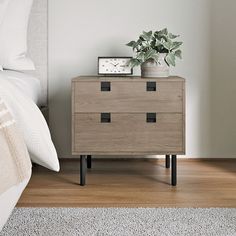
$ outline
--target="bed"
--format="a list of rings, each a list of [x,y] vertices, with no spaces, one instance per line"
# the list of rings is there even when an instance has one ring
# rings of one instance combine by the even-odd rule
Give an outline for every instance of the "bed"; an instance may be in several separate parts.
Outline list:
[[[31,161],[55,171],[59,171],[59,164],[56,151],[51,139],[51,136],[46,122],[40,110],[47,108],[48,104],[48,99],[47,56],[47,8],[48,4],[47,0],[34,0],[29,21],[28,38],[28,48],[29,56],[33,59],[36,71],[17,71],[7,69],[0,71],[0,102],[4,107],[0,113],[1,118],[5,115],[11,116],[11,124],[14,124],[19,131],[19,139],[22,146],[21,151],[25,159],[21,165],[23,166],[21,176],[16,167],[19,166],[17,152],[9,152],[11,155],[14,154],[16,159],[17,165],[11,161],[7,159],[3,149],[0,150],[0,231],[6,222],[22,193],[29,181],[31,176]],[[12,178],[9,173],[14,170],[18,172],[8,188],[6,184],[8,177]],[[5,129],[11,127],[4,126],[0,119],[0,128]],[[9,171],[5,168],[8,166],[15,166]],[[0,138],[4,137],[0,129]],[[12,144],[15,151],[14,145],[15,140]],[[14,0],[4,0],[7,2]],[[24,147],[26,151],[23,153]],[[5,132],[8,131],[1,129]]]

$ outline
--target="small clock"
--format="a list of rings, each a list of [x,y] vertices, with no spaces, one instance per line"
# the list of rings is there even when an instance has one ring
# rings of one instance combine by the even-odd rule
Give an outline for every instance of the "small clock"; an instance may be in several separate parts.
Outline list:
[[[129,67],[129,62],[132,57],[99,57],[98,60],[98,74],[101,75],[131,75],[133,74],[133,70],[130,65]]]

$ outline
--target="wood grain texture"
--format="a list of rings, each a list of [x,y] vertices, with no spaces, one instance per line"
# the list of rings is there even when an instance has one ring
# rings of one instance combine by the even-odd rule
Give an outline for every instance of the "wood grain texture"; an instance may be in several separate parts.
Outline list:
[[[111,81],[111,80],[115,82],[115,81],[120,82],[120,81],[127,82],[127,81],[137,83],[135,82],[146,81],[155,81],[159,82],[164,81],[162,82],[180,81],[184,82],[186,80],[183,78],[178,76],[174,76],[159,78],[143,78],[139,76],[101,76],[79,76],[77,77],[72,79],[72,83],[75,82],[81,81],[90,82],[103,81]]]
[[[185,80],[179,77],[157,78],[144,79],[140,77],[109,77],[89,76],[87,77],[79,77],[72,80],[72,154],[77,155],[115,155],[172,154],[185,154]],[[111,112],[112,120],[111,124],[101,124],[100,119],[100,113]],[[156,124],[146,124],[146,113],[152,113],[157,113],[158,120]],[[111,91],[101,92],[101,81],[109,81],[111,85]],[[156,91],[146,91],[147,82],[156,82]]]
[[[74,130],[74,139],[73,154],[81,154],[85,153],[93,155],[104,153],[111,156],[111,153],[122,154],[129,154],[147,153],[151,154],[160,153],[177,153],[179,154],[184,153],[184,147],[182,139],[183,131],[182,114],[160,113],[157,114],[157,119],[156,123],[146,123],[146,113],[111,113],[111,123],[101,123],[101,117],[100,113],[77,113],[73,119],[75,123]]]
[[[178,186],[174,187],[170,186],[170,169],[165,169],[165,160],[139,160],[135,159],[121,160],[101,160],[93,159],[93,168],[87,172],[87,181],[88,185],[83,187],[79,186],[79,160],[73,159],[73,160],[61,160],[61,171],[58,173],[50,171],[38,166],[34,168],[32,177],[28,185],[18,203],[17,207],[232,207],[236,208],[236,160],[188,160],[182,159],[178,160]]]
[[[140,112],[164,112],[183,113],[183,107],[182,105],[183,101],[183,90],[182,81],[162,81],[156,83],[156,91],[146,91],[146,82],[150,80],[147,79],[146,81],[142,79],[134,83],[133,81],[115,81],[111,80],[111,91],[101,92],[101,82],[104,80],[92,82],[80,81],[74,83],[75,88],[74,101],[74,112],[106,112],[127,112],[131,113]]]

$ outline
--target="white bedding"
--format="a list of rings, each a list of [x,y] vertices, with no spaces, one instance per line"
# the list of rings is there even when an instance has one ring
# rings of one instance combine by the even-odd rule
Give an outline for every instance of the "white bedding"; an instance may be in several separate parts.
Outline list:
[[[23,73],[18,76],[15,74],[19,72],[11,73],[15,76],[9,76],[9,73],[5,73],[5,71],[0,72],[0,97],[4,100],[17,123],[23,135],[32,161],[38,164],[55,171],[59,171],[59,163],[56,151],[54,146],[52,142],[50,132],[46,122],[41,112],[31,97],[36,97],[34,93],[27,90],[27,85],[24,89],[23,78],[24,78]],[[31,79],[28,75],[25,76],[25,82]],[[32,83],[28,83],[28,85],[32,85]]]
[[[47,124],[36,103],[40,105],[40,83],[37,79],[23,73],[11,71],[0,71],[0,96],[4,101],[12,114],[22,133],[29,152],[31,157],[31,160],[39,164],[55,171],[59,171],[59,163],[56,151],[52,142],[50,133]],[[10,215],[29,180],[27,180],[17,185],[7,190],[7,191],[0,195],[0,231],[3,225]]]
[[[28,74],[21,72],[14,71],[8,70],[4,70],[0,72],[1,79],[7,80],[9,82],[17,88],[23,94],[29,98],[31,98],[35,104],[37,104],[39,107],[42,103],[42,92],[41,85],[39,79],[36,78]]]
[[[7,221],[11,213],[19,199],[21,195],[29,181],[29,179],[26,180],[17,185],[12,187],[2,194],[0,196],[0,232],[2,228]]]
[[[4,14],[2,18],[0,30],[0,65],[5,69],[9,69],[21,71],[26,70],[36,70],[33,61],[28,57],[27,50],[27,39],[28,23],[31,10],[31,5],[32,7],[33,0],[11,0],[7,2],[7,4],[2,11],[4,11]],[[0,0],[0,2],[5,2],[7,0]]]

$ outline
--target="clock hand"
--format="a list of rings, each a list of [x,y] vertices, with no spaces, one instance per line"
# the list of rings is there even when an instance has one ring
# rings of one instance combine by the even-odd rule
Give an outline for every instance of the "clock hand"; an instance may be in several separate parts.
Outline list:
[[[120,64],[119,63],[115,64],[111,62],[109,63],[113,65],[113,66],[118,67],[116,66]]]

